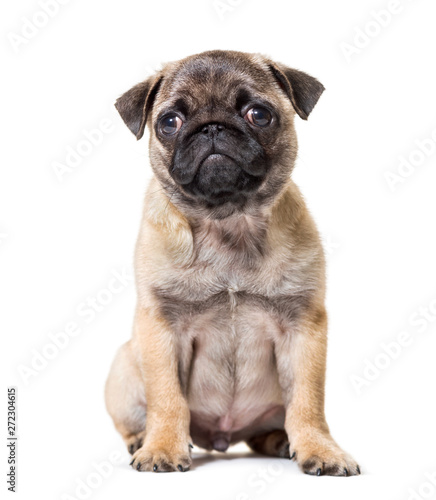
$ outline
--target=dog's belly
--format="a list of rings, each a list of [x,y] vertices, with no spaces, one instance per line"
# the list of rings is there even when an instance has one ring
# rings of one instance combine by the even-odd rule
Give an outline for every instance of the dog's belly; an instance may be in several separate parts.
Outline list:
[[[213,448],[224,452],[230,443],[246,439],[256,432],[283,427],[284,411],[273,350],[273,337],[278,334],[278,326],[271,316],[260,308],[242,300],[230,291],[228,302],[210,308],[204,312],[195,316],[187,325],[190,339],[194,339],[194,349],[188,384],[188,399],[191,412],[191,436],[197,444],[208,449]]]

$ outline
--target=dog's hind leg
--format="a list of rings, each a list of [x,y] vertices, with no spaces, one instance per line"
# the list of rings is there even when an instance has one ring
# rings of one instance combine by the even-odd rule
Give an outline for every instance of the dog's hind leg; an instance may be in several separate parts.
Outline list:
[[[254,435],[246,441],[249,447],[254,451],[261,454],[270,456],[286,458],[290,458],[289,453],[289,444],[288,437],[285,430],[277,429],[264,433]]]
[[[112,418],[116,428],[120,433],[127,446],[128,451],[132,454],[136,452],[142,445],[145,433],[146,407],[145,391],[143,381],[132,348],[131,340],[119,349],[112,364],[105,388],[105,398],[107,410]]]

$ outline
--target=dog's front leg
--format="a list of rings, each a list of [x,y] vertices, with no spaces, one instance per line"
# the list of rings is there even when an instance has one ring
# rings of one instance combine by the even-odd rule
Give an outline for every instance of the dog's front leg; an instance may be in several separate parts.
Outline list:
[[[178,364],[174,334],[165,320],[153,309],[145,309],[138,307],[135,318],[133,342],[144,381],[147,407],[145,437],[143,446],[134,453],[131,465],[139,471],[151,470],[156,472],[160,471],[187,470],[191,464],[189,427],[190,421],[190,414],[187,402],[182,392],[178,372]]]
[[[340,476],[355,475],[360,473],[357,463],[337,445],[331,436],[324,416],[324,395],[327,337],[327,318],[324,307],[309,311],[276,342],[276,355],[278,372],[286,410],[285,427],[290,443],[290,457],[296,459],[300,467],[305,473],[315,475],[333,475]]]

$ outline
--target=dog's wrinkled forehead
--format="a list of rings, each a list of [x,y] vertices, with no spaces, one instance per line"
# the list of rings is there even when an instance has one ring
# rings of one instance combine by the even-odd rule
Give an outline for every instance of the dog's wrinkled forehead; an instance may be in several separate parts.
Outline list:
[[[237,101],[254,97],[258,97],[271,100],[273,95],[272,90],[277,90],[276,101],[281,97],[280,89],[267,65],[260,57],[256,60],[255,56],[250,58],[226,53],[214,53],[210,54],[201,54],[165,67],[165,74],[155,107],[156,114],[158,114],[165,108],[172,105],[185,105],[187,114],[202,109],[228,105],[233,108],[237,105]]]
[[[263,55],[220,50],[201,53],[166,65],[159,71],[133,87],[118,98],[115,105],[125,123],[137,139],[141,139],[150,114],[154,121],[159,114],[177,103],[180,109],[182,104],[186,113],[209,107],[230,108],[241,107],[242,101],[262,99],[288,116],[293,117],[295,111],[302,119],[306,120],[323,92],[324,87],[318,80],[303,72],[275,62]]]

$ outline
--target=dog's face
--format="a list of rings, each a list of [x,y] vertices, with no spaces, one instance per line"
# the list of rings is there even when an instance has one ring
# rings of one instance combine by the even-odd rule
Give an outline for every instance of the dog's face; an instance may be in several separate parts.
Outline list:
[[[212,51],[189,57],[178,62],[167,64],[160,72],[134,87],[117,100],[116,106],[126,124],[138,139],[142,137],[147,121],[150,128],[150,154],[153,171],[173,202],[192,212],[214,218],[223,218],[237,211],[243,211],[269,202],[277,196],[292,171],[297,149],[293,120],[295,112],[306,120],[324,89],[317,80],[304,73],[277,64],[260,55],[226,51]]]

